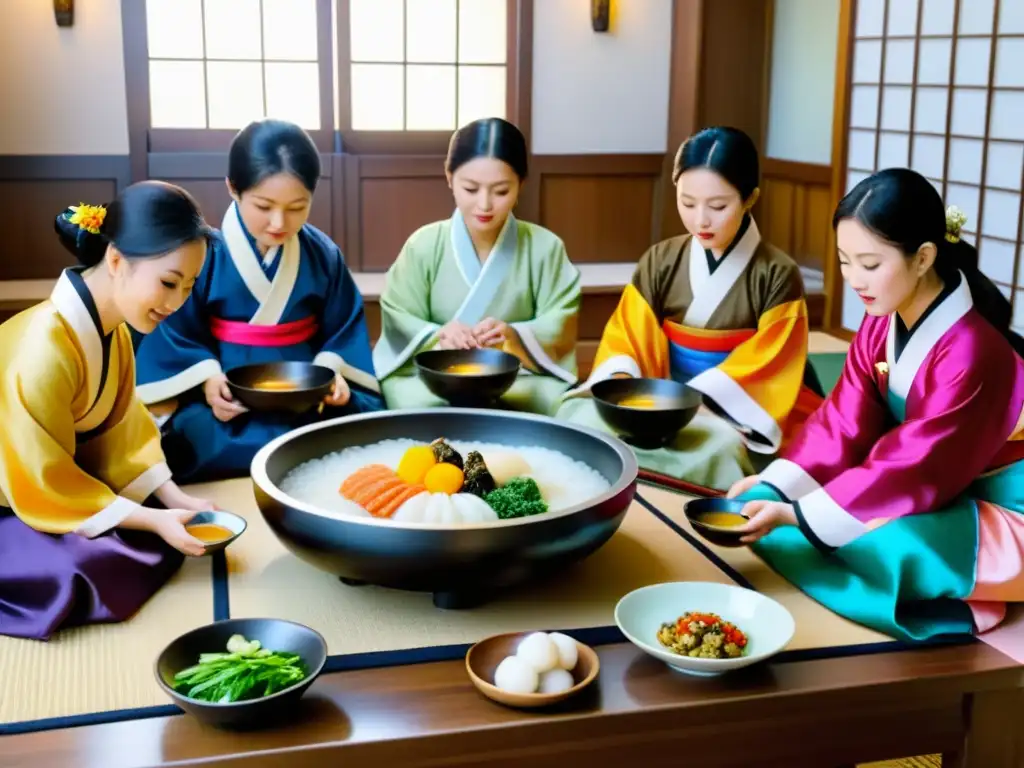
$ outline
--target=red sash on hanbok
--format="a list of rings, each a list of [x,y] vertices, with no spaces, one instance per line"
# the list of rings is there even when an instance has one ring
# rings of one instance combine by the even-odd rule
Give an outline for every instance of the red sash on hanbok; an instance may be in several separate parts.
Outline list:
[[[255,325],[245,322],[231,321],[215,317],[211,319],[210,328],[212,334],[218,341],[242,345],[260,347],[270,347],[289,346],[301,343],[313,337],[319,329],[317,319],[312,315],[296,321],[272,325]]]

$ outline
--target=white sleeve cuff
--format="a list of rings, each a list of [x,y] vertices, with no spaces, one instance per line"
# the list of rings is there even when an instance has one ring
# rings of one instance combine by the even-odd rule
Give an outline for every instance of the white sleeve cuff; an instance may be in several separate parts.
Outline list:
[[[516,331],[524,348],[539,367],[549,374],[570,384],[576,384],[577,376],[559,366],[546,352],[527,323],[514,323],[510,326]]]
[[[172,478],[172,474],[167,464],[162,462],[146,470],[126,486],[119,491],[119,495],[133,501],[140,503],[144,501],[161,486]]]
[[[834,549],[844,546],[867,532],[869,527],[847,512],[834,501],[822,487],[798,500],[796,507],[801,528],[813,544],[823,544],[825,548]]]
[[[821,487],[819,483],[799,465],[787,459],[775,459],[759,476],[760,481],[771,485],[789,499],[799,499],[817,490]]]
[[[203,360],[168,378],[141,385],[136,385],[136,394],[144,404],[149,405],[171,399],[202,384],[211,377],[222,373],[221,364],[215,359],[211,358]]]
[[[608,359],[594,369],[586,381],[577,387],[566,392],[565,398],[588,394],[593,385],[599,382],[610,378],[617,374],[627,374],[635,378],[642,378],[642,372],[638,363],[631,357],[627,355],[618,355]]]
[[[782,435],[781,429],[773,418],[734,380],[718,368],[710,368],[687,382],[689,387],[701,392],[711,400],[738,425],[745,445],[750,450],[758,453],[771,454],[776,452],[781,445]],[[752,430],[767,439],[767,444],[759,440],[751,440],[744,430]]]
[[[313,358],[313,364],[329,368],[347,380],[375,393],[380,393],[380,386],[376,377],[347,363],[340,355],[331,351],[322,351]]]
[[[75,533],[87,538],[94,538],[116,527],[133,512],[141,506],[136,502],[123,496],[118,496],[112,503],[85,521],[76,529]]]

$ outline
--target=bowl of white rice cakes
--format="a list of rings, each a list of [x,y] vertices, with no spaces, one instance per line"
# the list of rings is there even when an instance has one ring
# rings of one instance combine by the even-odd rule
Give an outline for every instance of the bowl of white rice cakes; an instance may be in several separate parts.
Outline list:
[[[616,533],[635,494],[639,466],[631,449],[611,435],[548,417],[502,410],[433,408],[369,413],[323,421],[293,430],[267,444],[252,460],[251,475],[257,505],[275,536],[297,557],[355,587],[366,584],[429,593],[440,608],[469,608],[497,599],[502,591],[527,582],[547,579],[598,550]]]

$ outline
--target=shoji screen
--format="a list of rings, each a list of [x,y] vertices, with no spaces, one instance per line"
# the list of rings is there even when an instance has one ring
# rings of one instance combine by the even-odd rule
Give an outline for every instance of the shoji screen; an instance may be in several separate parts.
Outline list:
[[[956,204],[968,215],[967,236],[979,246],[982,270],[1014,301],[1014,324],[1024,331],[1024,271],[1021,267],[1024,172],[1024,0],[856,0],[848,135],[847,190],[876,169],[907,165],[929,178],[948,204]],[[857,329],[863,314],[863,305],[851,290],[844,286],[843,327]]]

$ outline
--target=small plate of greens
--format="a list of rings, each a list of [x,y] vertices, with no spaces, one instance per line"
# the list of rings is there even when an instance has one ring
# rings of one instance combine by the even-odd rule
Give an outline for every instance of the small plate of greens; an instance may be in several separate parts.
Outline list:
[[[296,700],[300,698],[323,669],[327,658],[327,644],[320,634],[306,626],[281,619],[234,619],[203,626],[181,636],[167,646],[157,659],[155,671],[158,683],[177,705],[203,722],[218,726],[239,726],[274,720],[286,713]]]

